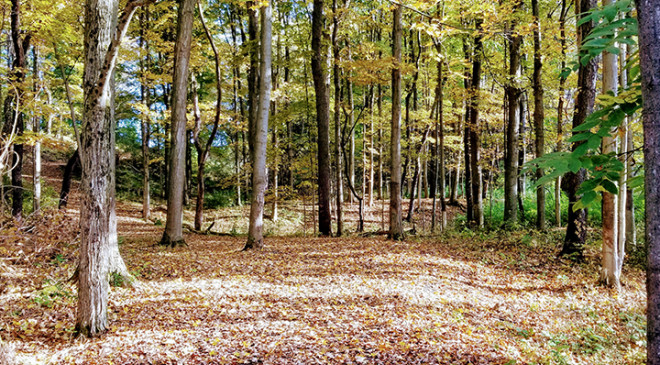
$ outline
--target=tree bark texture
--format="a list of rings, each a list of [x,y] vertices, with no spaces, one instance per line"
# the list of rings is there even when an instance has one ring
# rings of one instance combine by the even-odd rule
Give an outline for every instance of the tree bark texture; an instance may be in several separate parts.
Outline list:
[[[506,95],[508,103],[508,122],[506,132],[505,166],[504,179],[504,198],[505,202],[504,213],[504,219],[505,223],[510,224],[516,223],[518,218],[518,196],[520,192],[518,190],[518,171],[519,167],[518,162],[519,139],[520,101],[523,92],[517,82],[521,72],[520,57],[520,50],[522,43],[522,36],[516,33],[516,22],[512,21],[509,27],[512,33],[509,39],[509,79],[506,88]],[[521,2],[514,6],[515,13],[520,8]]]
[[[636,0],[639,28],[639,47],[642,82],[644,145],[645,186],[646,232],[646,241],[648,246],[647,265],[647,360],[649,365],[660,365],[660,227],[658,223],[660,219],[660,0]]]
[[[33,112],[32,131],[38,136],[34,143],[33,152],[33,211],[36,212],[40,210],[41,193],[41,141],[39,137],[40,131],[41,118],[36,111]],[[38,53],[35,45],[33,48],[33,91],[35,95],[34,98],[38,100],[38,82],[39,78],[38,59]]]
[[[85,64],[83,84],[83,90],[85,94],[81,133],[81,143],[80,150],[82,166],[81,193],[82,199],[80,225],[81,237],[78,283],[78,304],[76,332],[88,336],[95,336],[104,332],[108,324],[107,309],[109,285],[108,281],[112,227],[112,214],[114,194],[113,188],[114,164],[114,133],[113,124],[112,82],[102,83],[102,72],[113,72],[104,68],[109,45],[115,34],[115,24],[118,2],[114,0],[87,0],[85,11]]]
[[[343,236],[343,209],[342,205],[343,199],[342,157],[341,152],[340,117],[341,97],[340,74],[340,52],[338,39],[339,21],[337,11],[337,0],[333,0],[333,28],[332,37],[333,59],[334,104],[334,137],[335,141],[334,148],[335,172],[335,183],[336,189],[335,194],[337,229],[336,236]]]
[[[323,1],[319,0],[315,0],[312,17],[312,57],[311,64],[316,95],[316,114],[318,133],[318,183],[319,205],[319,231],[322,236],[331,236],[330,190],[330,178],[329,127],[329,89],[326,64],[327,49],[323,45],[324,16],[323,11]]]
[[[534,113],[533,115],[536,141],[535,146],[536,158],[541,157],[544,153],[545,144],[544,125],[544,113],[543,96],[544,94],[542,82],[542,69],[543,65],[541,51],[541,35],[538,0],[532,0],[532,9],[534,20],[534,59],[533,82],[534,108]],[[537,216],[536,225],[538,230],[544,230],[546,217],[545,210],[545,191],[544,186],[538,186],[536,190],[537,204]],[[539,168],[535,173],[537,180],[543,177],[543,170]]]
[[[623,255],[619,251],[617,239],[618,235],[618,224],[617,220],[618,202],[616,196],[609,192],[602,192],[602,251],[600,280],[604,285],[620,289],[620,273],[618,260],[623,259]],[[616,96],[618,86],[617,79],[618,75],[617,68],[617,55],[609,52],[603,52],[602,61],[602,87],[603,94],[611,92]],[[617,143],[614,137],[603,137],[602,144],[602,154],[616,153],[617,147]],[[606,6],[611,4],[613,0],[603,0],[601,5]],[[614,184],[618,184],[618,181],[613,181]]]
[[[180,245],[186,245],[182,229],[184,188],[186,176],[185,165],[187,141],[186,134],[186,112],[190,56],[195,0],[179,0],[177,31],[177,37],[175,45],[174,68],[172,99],[172,107],[171,142],[169,166],[167,204],[167,213],[166,226],[160,244],[173,247]]]
[[[266,166],[266,153],[268,134],[268,125],[272,76],[271,78],[272,42],[272,8],[269,0],[261,9],[261,22],[260,73],[258,101],[258,107],[252,143],[254,152],[253,163],[252,184],[253,188],[250,213],[250,220],[247,240],[244,250],[251,249],[262,249],[264,245],[263,238],[263,225],[264,197],[268,181]]]
[[[391,147],[390,180],[390,217],[389,238],[396,240],[402,240],[404,236],[402,221],[401,184],[401,145],[400,141],[401,133],[401,70],[402,26],[401,21],[403,8],[399,5],[395,5],[393,12],[393,55],[395,64],[392,70],[392,109],[391,132],[390,149]]]
[[[25,79],[26,57],[27,51],[29,47],[31,37],[29,33],[22,37],[21,22],[21,0],[11,0],[11,17],[10,15],[11,37],[14,54],[14,60],[11,69],[11,76],[15,86],[13,98],[13,107],[12,118],[15,122],[15,136],[19,138],[23,135],[24,129],[24,116],[21,110],[23,101],[24,94],[23,83]],[[18,221],[22,220],[23,212],[23,196],[24,192],[23,187],[22,174],[24,151],[24,147],[22,142],[18,142],[13,145],[13,154],[11,175],[12,193],[12,216]]]
[[[479,96],[481,80],[482,49],[483,51],[481,29],[482,19],[476,21],[477,34],[474,39],[474,48],[472,78],[470,91],[470,156],[471,182],[473,204],[472,207],[473,211],[472,216],[476,226],[481,228],[484,224],[482,187],[483,188],[482,170],[480,162],[481,134],[479,119]]]

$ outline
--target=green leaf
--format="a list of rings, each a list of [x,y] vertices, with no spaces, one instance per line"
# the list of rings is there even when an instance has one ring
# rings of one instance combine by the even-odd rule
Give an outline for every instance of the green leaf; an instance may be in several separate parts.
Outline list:
[[[602,139],[603,138],[597,135],[592,135],[587,141],[588,148],[592,150],[596,150],[600,147]]]
[[[618,194],[618,188],[616,184],[609,180],[603,180],[601,185],[609,192],[612,194]]]
[[[571,172],[576,173],[582,168],[582,164],[580,160],[575,158],[572,158],[568,160],[568,168]]]
[[[585,133],[581,133],[574,135],[566,141],[569,142],[578,142],[589,139],[593,134],[594,133],[586,132]]]
[[[636,176],[627,180],[627,186],[629,189],[633,189],[644,185],[644,176]]]
[[[575,149],[572,153],[574,157],[578,157],[578,158],[586,154],[589,149],[589,147],[587,143],[583,143],[578,146]]]

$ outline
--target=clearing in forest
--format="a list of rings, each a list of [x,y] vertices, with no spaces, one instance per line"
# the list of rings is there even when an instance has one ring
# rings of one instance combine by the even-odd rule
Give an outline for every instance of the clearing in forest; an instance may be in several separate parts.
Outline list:
[[[543,242],[541,237],[523,233],[482,236],[467,232],[418,241],[412,236],[407,242],[386,241],[382,236],[337,238],[269,237],[262,252],[240,252],[245,238],[187,235],[188,247],[168,249],[156,245],[163,228],[142,221],[123,204],[118,217],[122,256],[140,281],[136,288],[112,287],[109,307],[112,330],[98,339],[74,339],[72,332],[76,309],[75,287],[66,281],[73,271],[76,256],[75,245],[57,239],[39,240],[38,235],[70,237],[76,220],[50,216],[35,227],[32,243],[25,242],[17,256],[13,240],[4,238],[1,248],[3,277],[0,318],[3,357],[21,363],[133,364],[137,363],[296,364],[392,363],[489,364],[624,364],[643,363],[645,350],[644,313],[645,293],[640,270],[625,271],[626,285],[618,296],[597,285],[597,263],[592,259],[580,266],[554,260],[554,243]],[[16,238],[27,234],[16,232]]]

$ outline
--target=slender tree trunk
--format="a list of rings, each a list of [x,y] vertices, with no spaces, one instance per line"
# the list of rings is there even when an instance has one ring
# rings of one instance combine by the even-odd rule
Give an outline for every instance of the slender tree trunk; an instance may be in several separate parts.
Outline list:
[[[79,151],[77,148],[74,153],[68,160],[64,170],[61,189],[58,207],[58,209],[65,209],[67,206],[73,172],[76,166],[80,167],[80,162]]]
[[[636,233],[635,214],[633,190],[628,186],[626,193],[627,196],[626,201],[626,240],[625,238],[626,247],[634,247],[636,244]],[[634,165],[633,156],[627,156],[627,179],[630,179],[634,177]],[[632,128],[629,128],[626,135],[628,150],[633,152],[634,148],[632,137]]]
[[[391,150],[390,193],[390,225],[388,237],[395,240],[400,240],[404,238],[402,219],[401,196],[401,146],[400,142],[401,106],[401,70],[402,26],[401,22],[402,14],[402,6],[398,5],[394,5],[393,16],[393,55],[395,64],[392,70],[392,108],[391,139],[390,146]]]
[[[369,198],[368,202],[368,206],[371,207],[373,206],[374,196],[374,137],[374,124],[373,111],[374,88],[372,84],[371,89],[371,100],[372,98],[371,107],[371,118],[369,126],[368,145],[369,160],[368,165],[368,194]]]
[[[311,64],[316,95],[316,113],[318,133],[318,166],[319,220],[319,231],[322,236],[331,236],[330,190],[330,164],[329,141],[329,88],[326,67],[326,59],[327,51],[322,42],[325,22],[323,11],[323,1],[319,0],[315,0],[314,5],[312,21],[312,60]]]
[[[465,95],[463,99],[465,114],[464,119],[463,142],[464,150],[465,172],[463,192],[466,200],[466,216],[467,222],[471,222],[474,220],[473,211],[473,199],[471,185],[472,178],[470,146],[470,132],[471,128],[470,123],[471,119],[470,115],[471,111],[469,91],[471,88],[471,83],[472,77],[468,66],[465,66],[464,69],[464,83]],[[471,62],[471,57],[472,59],[466,38],[463,41],[463,49],[467,65]]]
[[[538,0],[532,0],[532,8],[534,20],[534,60],[533,83],[534,105],[534,112],[533,116],[534,120],[536,143],[535,142],[536,152],[536,158],[541,157],[544,153],[545,144],[544,125],[544,113],[543,96],[544,94],[542,82],[542,69],[543,65],[541,53],[541,35]],[[545,193],[544,186],[538,186],[536,191],[537,203],[537,220],[536,225],[539,230],[545,230]],[[536,178],[539,179],[543,177],[544,171],[540,168],[536,170]]]
[[[234,158],[236,185],[236,203],[238,207],[242,207],[242,182],[241,137],[242,132],[241,132],[244,116],[243,97],[238,95],[242,87],[241,82],[240,66],[237,62],[234,66],[233,71],[234,81],[232,86],[233,90],[233,111],[236,122],[235,127],[234,150]],[[232,23],[231,30],[233,47],[236,52],[238,51],[238,44],[237,40],[236,27]]]
[[[560,77],[559,89],[558,92],[557,121],[557,141],[556,152],[562,151],[564,107],[565,79],[566,78]],[[566,69],[566,17],[570,7],[570,3],[566,4],[569,0],[562,0],[562,4],[559,21],[560,31],[561,61],[561,69]],[[555,222],[557,227],[561,227],[561,176],[556,178],[554,195],[555,199]]]
[[[255,1],[249,0],[246,3],[248,18],[248,38],[249,40],[247,44],[249,61],[249,66],[247,74],[248,92],[248,141],[254,141],[254,134],[256,130],[260,81],[259,69],[260,71],[259,54],[258,23],[259,23],[257,10],[255,8]],[[253,143],[248,143],[250,159],[254,164],[254,147]]]
[[[516,22],[512,20],[509,27],[512,34],[509,39],[509,73],[506,88],[508,107],[508,122],[506,132],[505,169],[504,184],[505,182],[504,195],[505,202],[504,215],[504,220],[506,224],[512,224],[518,221],[518,197],[520,192],[518,191],[519,127],[519,123],[521,116],[520,101],[522,93],[517,80],[520,76],[521,71],[520,58],[520,50],[522,43],[522,36],[516,33]],[[521,5],[518,1],[514,7],[513,11],[517,12]]]
[[[618,209],[616,196],[609,192],[602,192],[602,255],[600,280],[604,285],[620,289],[620,277],[621,273],[618,269],[619,266],[617,262],[619,256],[617,239],[618,235],[617,227],[618,229],[617,215]],[[618,87],[617,80],[617,55],[609,52],[603,52],[602,85],[604,94],[610,92],[616,95]],[[617,142],[613,137],[603,137],[602,144],[602,150],[603,154],[607,154],[616,152]],[[613,0],[603,0],[601,5],[606,6],[611,4]]]
[[[582,169],[575,173],[569,172],[562,178],[562,189],[566,192],[569,201],[568,208],[568,220],[565,239],[560,255],[572,256],[580,262],[583,258],[583,250],[586,239],[587,226],[585,209],[573,209],[574,205],[579,199],[577,190],[586,177],[586,170]],[[586,118],[593,110],[595,98],[595,90],[598,65],[597,60],[593,59],[585,65],[580,65],[578,73],[578,91],[572,125],[574,128],[582,124]],[[579,17],[597,5],[596,0],[576,0],[576,13]],[[593,22],[589,21],[578,27],[578,45],[594,27]],[[574,151],[580,143],[575,143],[571,146]]]
[[[20,36],[24,33],[21,27],[21,4],[20,0],[12,0],[11,14],[10,18],[11,26],[11,36],[14,54],[14,58],[11,70],[11,75],[15,88],[15,92],[13,100],[13,114],[15,122],[15,134],[19,141],[24,131],[24,117],[22,110],[24,94],[23,83],[25,79],[25,69],[27,65],[26,56],[30,43],[31,38],[30,33],[24,36]],[[24,192],[23,187],[22,174],[24,151],[24,146],[22,142],[15,142],[13,145],[13,154],[11,175],[12,193],[12,215],[17,221],[21,221],[23,217],[23,208]]]
[[[150,86],[146,74],[147,71],[150,66],[149,46],[144,34],[144,30],[149,22],[149,11],[146,7],[141,18],[141,35],[140,42],[146,53],[145,59],[141,61],[142,73],[141,98],[146,110],[146,112],[141,121],[142,156],[143,166],[143,187],[142,191],[143,201],[143,205],[142,214],[145,221],[149,220],[150,216],[150,188],[149,167],[150,163],[149,148],[149,143],[151,130],[150,115],[151,108],[150,91]]]
[[[272,81],[271,73],[272,47],[272,7],[269,0],[261,9],[261,24],[260,71],[258,107],[256,123],[252,143],[254,152],[252,182],[253,189],[250,214],[248,237],[244,250],[253,249],[262,249],[264,245],[263,238],[263,224],[264,196],[268,179],[266,167],[266,155],[269,112]]]
[[[440,228],[442,232],[446,228],[447,220],[447,210],[445,198],[446,190],[446,183],[445,176],[446,172],[445,163],[444,140],[444,110],[443,106],[444,100],[444,84],[445,80],[443,73],[442,62],[438,61],[437,69],[438,71],[438,100],[437,113],[436,136],[437,145],[436,150],[439,160],[439,168],[436,160],[436,169],[437,173],[435,177],[436,183],[437,184],[439,178],[439,189],[441,209],[441,221]],[[435,199],[435,192],[433,196]]]
[[[646,240],[648,247],[647,258],[647,361],[649,365],[660,365],[660,224],[660,162],[660,43],[657,38],[660,33],[660,20],[657,15],[660,11],[660,0],[636,0],[639,26],[639,47],[642,81],[644,144],[646,232]]]
[[[279,168],[279,158],[280,153],[279,146],[279,129],[277,123],[271,127],[273,149],[272,147],[273,155],[273,196],[271,220],[275,223],[278,219],[278,212],[279,188],[278,177],[280,169]],[[281,37],[278,36],[277,41],[277,64],[272,73],[272,86],[273,90],[277,90],[278,84],[279,65],[281,62]],[[271,112],[273,116],[277,115],[277,101],[271,101]]]
[[[343,209],[342,205],[343,197],[342,158],[341,153],[340,116],[341,99],[340,72],[340,53],[338,37],[339,25],[339,21],[337,11],[337,0],[333,0],[333,25],[332,38],[333,60],[334,103],[334,136],[335,142],[334,146],[335,172],[336,197],[335,195],[337,226],[337,236],[342,236],[343,232]]]
[[[382,87],[379,83],[378,88],[378,121],[379,119],[378,128],[378,199],[380,200],[384,199],[383,190],[383,167],[384,163],[383,162],[384,158],[383,153],[383,143],[382,112]]]
[[[34,193],[33,198],[33,211],[36,212],[40,210],[41,192],[41,152],[40,125],[41,117],[35,112],[33,118],[33,131],[37,136],[34,146],[33,153],[33,189]],[[37,93],[38,95],[38,86],[37,82],[39,78],[38,69],[38,55],[36,45],[33,48],[33,91],[35,94],[35,99],[38,100]]]
[[[186,113],[189,67],[195,0],[180,0],[177,25],[177,37],[175,47],[172,105],[171,146],[169,166],[167,213],[166,226],[160,244],[169,246],[186,245],[183,235],[182,226],[184,189],[186,174],[185,168],[186,150]]]
[[[473,205],[473,212],[472,216],[475,222],[477,227],[483,227],[484,223],[482,187],[483,187],[482,170],[480,163],[481,133],[479,119],[479,97],[481,77],[482,40],[481,29],[482,19],[476,20],[477,33],[474,40],[473,68],[472,73],[470,108],[470,158],[471,182]]]

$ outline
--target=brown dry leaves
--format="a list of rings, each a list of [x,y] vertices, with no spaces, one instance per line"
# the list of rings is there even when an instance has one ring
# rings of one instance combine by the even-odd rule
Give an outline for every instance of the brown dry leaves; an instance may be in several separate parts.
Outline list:
[[[245,238],[187,235],[188,247],[173,250],[154,246],[163,228],[142,222],[124,206],[120,218],[121,252],[130,270],[137,274],[142,284],[134,289],[112,288],[110,306],[111,329],[98,339],[73,339],[71,332],[75,315],[75,288],[64,282],[71,273],[73,249],[62,242],[58,247],[61,263],[52,257],[11,262],[12,247],[3,248],[3,276],[9,288],[0,299],[0,336],[18,363],[70,363],[93,364],[149,363],[288,364],[359,364],[366,363],[514,364],[534,363],[619,364],[642,363],[645,343],[640,333],[645,302],[642,275],[633,269],[625,273],[626,285],[618,296],[596,285],[596,264],[576,266],[554,261],[553,251],[540,245],[523,245],[519,235],[476,237],[454,235],[428,241],[396,243],[380,238],[267,238],[264,252],[239,252]],[[50,307],[34,299],[45,295],[53,300]]]

